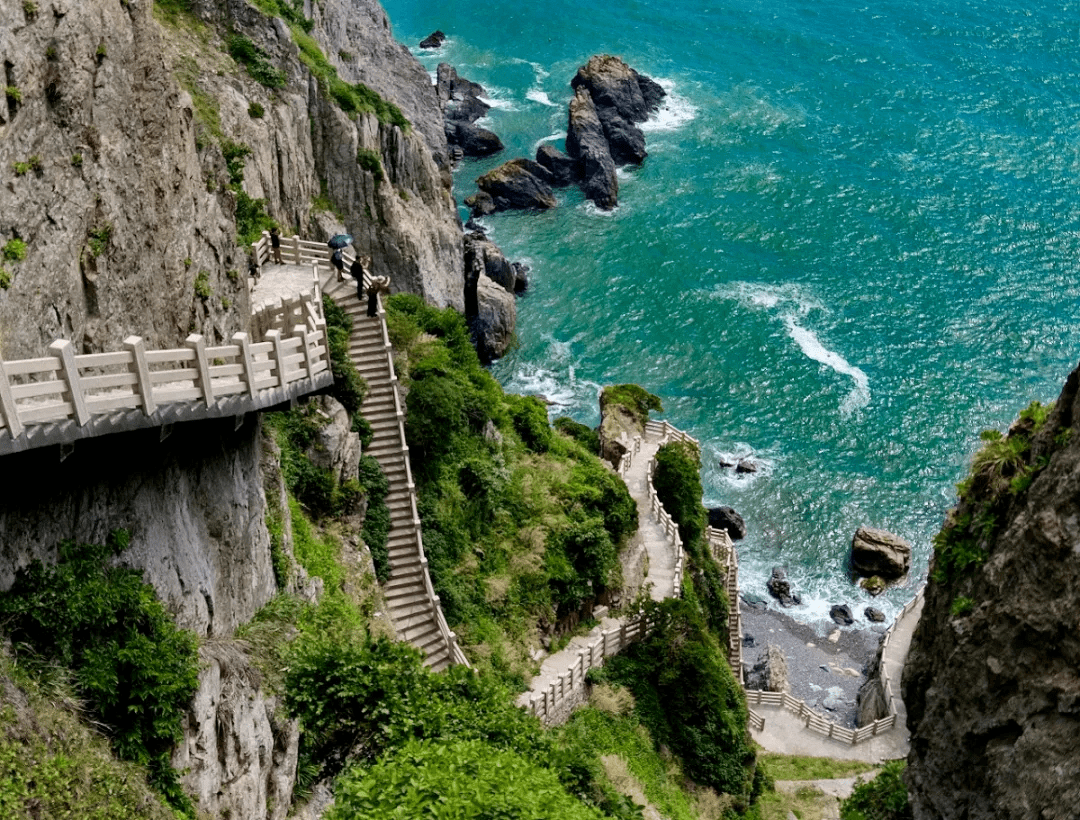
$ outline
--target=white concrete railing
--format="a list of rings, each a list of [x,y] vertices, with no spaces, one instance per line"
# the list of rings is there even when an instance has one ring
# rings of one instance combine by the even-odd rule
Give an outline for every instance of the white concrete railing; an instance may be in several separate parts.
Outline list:
[[[744,685],[742,649],[742,633],[741,614],[739,606],[738,573],[738,558],[736,549],[727,531],[708,527],[705,532],[706,541],[714,558],[725,565],[725,589],[728,599],[728,643],[727,652],[729,663],[740,685]]]
[[[209,347],[201,335],[191,334],[183,348],[147,351],[140,336],[127,337],[123,351],[77,355],[70,340],[58,340],[49,345],[49,357],[0,362],[0,430],[9,433],[10,452],[21,448],[13,443],[35,426],[71,422],[83,428],[96,417],[127,410],[139,410],[149,418],[161,408],[178,403],[201,404],[208,408],[224,397],[245,394],[253,400],[260,391],[286,387],[300,379],[310,379],[330,369],[325,334],[298,327],[287,338],[278,330],[269,331],[265,342],[252,343],[246,333],[234,333],[231,344]]]
[[[324,315],[316,266],[313,271],[315,281],[312,290],[302,292],[284,300],[279,298],[252,311],[249,327],[253,335],[263,338],[269,330],[276,329],[286,334],[300,325],[304,326],[311,332],[325,331],[326,324]]]
[[[632,442],[620,459],[618,467],[616,471],[619,476],[625,480],[630,469],[633,459],[640,451],[642,441],[641,437],[635,435]]]
[[[662,529],[676,556],[673,583],[673,597],[680,598],[682,594],[682,580],[684,560],[684,554],[682,542],[678,530],[678,526],[667,512],[660,501],[653,485],[653,478],[657,460],[651,458],[647,467],[647,486],[648,490],[650,511],[655,521]]]
[[[897,711],[894,701],[895,696],[884,660],[884,655],[887,650],[895,629],[902,619],[906,615],[919,604],[920,600],[924,597],[925,589],[925,584],[918,592],[915,597],[904,606],[886,632],[881,644],[882,657],[879,666],[883,694],[890,717],[895,718]]]
[[[542,692],[533,694],[528,706],[529,711],[540,718],[542,722],[550,715],[556,712],[563,701],[567,700],[581,684],[588,671],[603,665],[607,658],[617,654],[630,645],[647,637],[654,625],[640,615],[630,620],[624,620],[618,628],[607,629],[579,650],[576,660]]]

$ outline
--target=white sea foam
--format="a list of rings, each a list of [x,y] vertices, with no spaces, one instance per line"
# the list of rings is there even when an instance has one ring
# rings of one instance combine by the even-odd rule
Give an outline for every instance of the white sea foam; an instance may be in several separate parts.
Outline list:
[[[500,110],[513,111],[518,110],[514,101],[497,97],[480,96],[477,98],[486,104],[491,108]]]
[[[514,373],[506,387],[509,392],[525,395],[543,395],[554,408],[562,408],[552,415],[562,414],[570,410],[577,410],[576,414],[593,413],[601,387],[597,382],[577,379],[574,366],[567,363],[564,371],[529,365]],[[573,342],[552,341],[550,350],[553,363],[560,361],[565,363],[571,354],[570,347]]]
[[[843,375],[851,377],[855,385],[841,404],[840,411],[842,416],[848,416],[854,411],[868,405],[870,401],[869,379],[864,371],[852,365],[841,355],[824,347],[813,332],[799,325],[793,317],[789,316],[784,319],[789,334],[807,357],[824,365]]]
[[[639,126],[646,132],[659,132],[676,130],[695,119],[698,109],[686,98],[674,92],[675,84],[671,80],[656,80],[667,93],[658,111],[647,121]]]
[[[558,103],[553,102],[545,91],[535,88],[534,88],[527,91],[525,96],[528,99],[546,106],[553,107],[559,107]]]
[[[537,140],[533,145],[533,152],[534,152],[545,143],[557,141],[565,137],[565,133],[555,133]]]

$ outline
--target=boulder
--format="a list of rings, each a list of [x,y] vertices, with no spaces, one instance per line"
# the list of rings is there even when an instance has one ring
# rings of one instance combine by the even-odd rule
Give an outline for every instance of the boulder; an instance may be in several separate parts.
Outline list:
[[[459,100],[450,100],[445,104],[444,115],[446,121],[460,122],[467,122],[471,123],[485,116],[491,107],[476,97],[470,96]]]
[[[489,215],[496,212],[497,208],[494,199],[486,192],[480,191],[464,200],[464,204],[471,209],[471,213],[473,217]]]
[[[791,691],[786,660],[781,649],[774,645],[768,644],[746,676],[746,688],[770,692],[787,693]]]
[[[536,162],[546,168],[551,174],[551,184],[555,187],[565,187],[573,183],[577,177],[577,164],[574,160],[550,144],[544,144],[537,148],[536,157]]]
[[[870,621],[876,623],[883,623],[886,619],[885,613],[873,607],[866,607],[864,611],[865,618]]]
[[[603,126],[599,119],[595,105],[586,88],[580,87],[569,104],[568,131],[566,141],[567,154],[577,162],[580,173],[581,187],[585,196],[599,207],[606,210],[616,208],[618,196],[618,183],[615,163],[612,157]]]
[[[783,607],[790,607],[801,603],[800,597],[796,594],[792,592],[791,585],[787,578],[785,569],[781,567],[773,567],[770,578],[767,582],[767,587],[769,594],[776,598]]]
[[[476,348],[482,362],[489,363],[503,355],[509,348],[514,338],[516,322],[516,307],[514,295],[485,275],[479,275],[476,291],[477,313],[470,322]]]
[[[727,506],[721,506],[708,509],[708,521],[710,526],[716,529],[726,530],[732,540],[740,540],[746,536],[747,530],[744,519],[732,508]]]
[[[320,395],[312,398],[311,403],[314,407],[314,417],[319,427],[310,446],[305,454],[314,466],[331,471],[338,482],[344,482],[357,476],[361,453],[360,436],[351,429],[352,421],[347,410],[335,399],[327,395]]]
[[[876,575],[888,580],[894,580],[904,576],[910,568],[911,556],[911,545],[902,538],[882,530],[865,527],[859,527],[852,540],[850,564],[853,572],[857,575],[867,577]]]
[[[440,63],[437,68],[436,75],[436,91],[438,99],[444,104],[454,101],[461,101],[471,98],[478,98],[486,94],[484,86],[461,77],[453,67],[446,63]],[[485,112],[488,107],[484,103]]]
[[[757,463],[749,459],[740,458],[735,466],[736,473],[741,474],[752,474],[757,472],[758,468]]]
[[[845,605],[833,605],[830,609],[830,617],[836,625],[845,626],[851,626],[854,622],[854,618],[849,606]]]
[[[446,36],[441,30],[437,30],[431,34],[420,42],[419,47],[423,49],[434,49],[439,47],[445,42]]]
[[[548,209],[556,207],[557,203],[550,185],[544,180],[548,175],[545,168],[530,160],[522,159],[513,159],[477,179],[477,184],[480,189],[491,196],[497,210],[524,209]]]
[[[448,119],[445,126],[445,131],[448,144],[460,148],[464,156],[475,157],[486,157],[503,150],[503,144],[498,136],[492,132],[467,121]]]
[[[515,294],[520,295],[527,291],[529,284],[528,274],[530,269],[527,265],[519,262],[513,262],[512,266],[514,273],[514,285],[513,289]]]
[[[505,256],[497,245],[481,233],[471,233],[464,236],[464,259],[466,275],[466,288],[477,281],[477,277],[482,273],[512,294],[515,290],[517,275],[513,265]]]
[[[598,107],[611,108],[621,117],[631,123],[644,122],[659,105],[665,93],[660,86],[648,78],[644,78],[619,58],[609,55],[594,55],[577,73],[571,82],[573,90],[586,89]]]

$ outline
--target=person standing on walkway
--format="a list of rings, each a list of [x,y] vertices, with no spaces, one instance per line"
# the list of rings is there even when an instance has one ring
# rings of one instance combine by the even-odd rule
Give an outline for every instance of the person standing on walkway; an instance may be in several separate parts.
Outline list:
[[[372,278],[366,290],[368,298],[367,307],[367,317],[376,317],[378,310],[378,294],[381,292],[389,293],[389,287],[390,281],[388,277],[384,276],[376,276]]]
[[[357,298],[362,300],[364,295],[364,277],[370,267],[371,261],[371,256],[363,257],[357,256],[351,266],[349,271],[355,282]]]
[[[342,250],[340,248],[335,250],[331,256],[331,262],[337,273],[337,282],[344,282],[344,274],[343,270],[344,266],[344,262]]]
[[[270,235],[273,258],[274,262],[279,265],[283,264],[280,249],[280,238],[277,226],[270,229]]]

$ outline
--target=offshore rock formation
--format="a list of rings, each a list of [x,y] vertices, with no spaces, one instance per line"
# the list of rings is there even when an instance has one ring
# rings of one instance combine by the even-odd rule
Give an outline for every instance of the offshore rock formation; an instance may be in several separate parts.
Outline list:
[[[517,284],[517,266],[506,259],[499,248],[481,233],[473,232],[465,236],[465,259],[466,317],[472,329],[475,345],[482,361],[489,362],[503,355],[513,342],[516,323],[516,305],[514,297]]]
[[[1021,455],[1013,460],[977,459],[972,479],[938,539],[923,614],[914,635],[903,676],[903,692],[912,737],[906,777],[915,818],[983,820],[1002,817],[1059,820],[1075,817],[1080,800],[1080,573],[1080,439],[1074,434],[1080,423],[1080,370],[1071,373],[1055,406],[1040,427],[1028,411],[1010,431],[1008,439],[989,444]]]
[[[886,531],[867,527],[859,527],[853,537],[851,548],[850,562],[852,571],[858,576],[867,577],[877,576],[889,580],[896,580],[906,575],[910,567],[911,557],[911,545],[902,538]]]
[[[480,99],[485,92],[482,86],[459,76],[449,64],[441,63],[437,68],[436,92],[444,113],[444,131],[448,145],[459,148],[463,156],[479,157],[488,156],[502,150],[504,146],[496,134],[475,124],[476,120],[484,116],[491,107]]]

